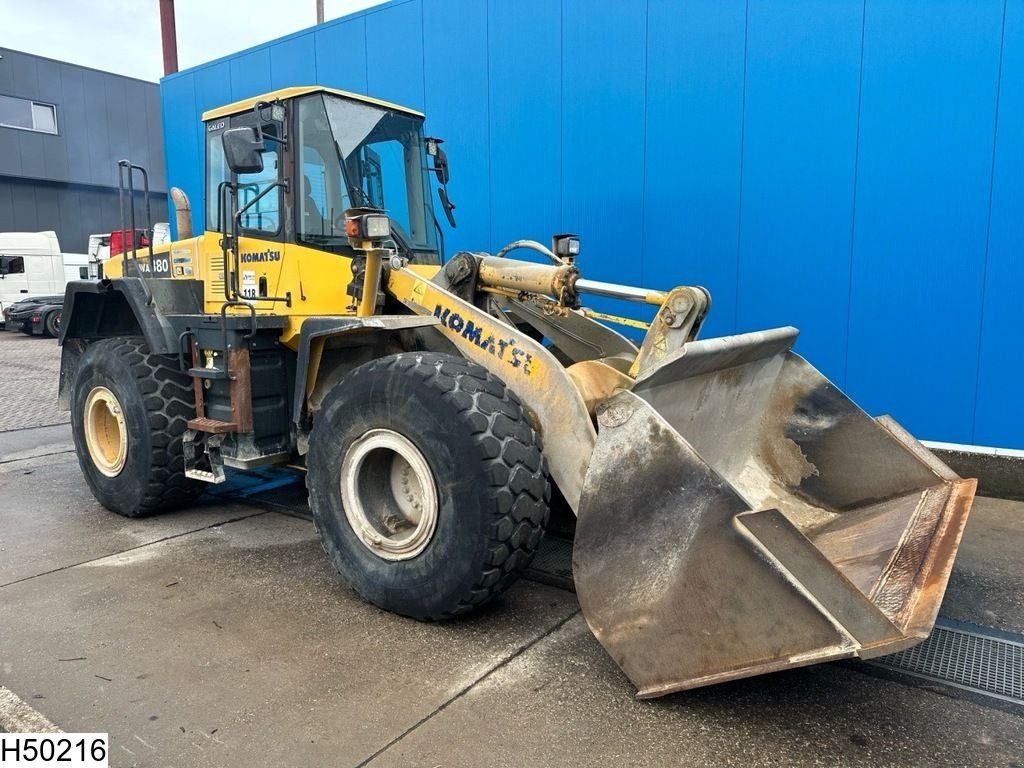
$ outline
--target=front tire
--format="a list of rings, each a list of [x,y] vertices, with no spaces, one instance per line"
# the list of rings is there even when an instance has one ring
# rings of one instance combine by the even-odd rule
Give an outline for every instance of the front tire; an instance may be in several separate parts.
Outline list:
[[[367,600],[392,612],[422,620],[441,620],[463,614],[499,595],[513,583],[530,562],[542,538],[549,513],[550,486],[539,440],[518,399],[484,368],[452,355],[416,352],[384,357],[353,370],[328,393],[314,419],[307,462],[310,506],[326,552],[345,581]]]
[[[188,419],[195,414],[194,395],[190,378],[181,372],[173,358],[151,354],[142,338],[111,338],[92,343],[85,351],[73,385],[71,401],[71,420],[76,451],[81,469],[96,499],[109,510],[127,517],[141,517],[187,505],[203,492],[205,484],[185,477],[182,439]]]

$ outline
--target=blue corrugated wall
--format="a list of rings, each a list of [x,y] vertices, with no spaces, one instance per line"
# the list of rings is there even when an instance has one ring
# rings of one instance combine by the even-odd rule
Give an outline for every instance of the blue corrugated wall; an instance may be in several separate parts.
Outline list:
[[[799,350],[873,413],[890,412],[921,438],[1024,449],[1024,409],[1018,403],[1024,364],[1020,292],[1024,272],[1024,0],[397,0],[162,80],[168,179],[186,190],[202,218],[202,110],[276,87],[318,83],[393,100],[427,112],[429,132],[447,139],[460,227],[448,235],[448,251],[492,249],[521,236],[545,241],[556,231],[578,231],[584,242],[583,268],[588,277],[661,287],[694,282],[710,287],[715,301],[705,336],[793,323],[803,330]]]

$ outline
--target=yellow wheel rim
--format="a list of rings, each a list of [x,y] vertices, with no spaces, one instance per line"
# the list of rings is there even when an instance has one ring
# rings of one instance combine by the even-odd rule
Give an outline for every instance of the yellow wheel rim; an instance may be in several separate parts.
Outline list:
[[[84,409],[84,431],[88,450],[94,466],[103,474],[109,477],[117,476],[124,468],[128,448],[127,430],[121,405],[113,393],[105,387],[95,387],[88,395]]]

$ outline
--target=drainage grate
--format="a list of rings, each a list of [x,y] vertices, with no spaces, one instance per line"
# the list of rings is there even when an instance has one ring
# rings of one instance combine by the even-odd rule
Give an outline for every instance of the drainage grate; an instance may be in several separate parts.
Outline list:
[[[572,540],[549,535],[544,538],[524,576],[527,579],[574,591],[571,562],[572,548]]]
[[[918,677],[965,689],[1018,704],[1024,704],[1024,643],[967,630],[945,626],[939,623],[928,639],[912,648],[868,662],[891,668]]]

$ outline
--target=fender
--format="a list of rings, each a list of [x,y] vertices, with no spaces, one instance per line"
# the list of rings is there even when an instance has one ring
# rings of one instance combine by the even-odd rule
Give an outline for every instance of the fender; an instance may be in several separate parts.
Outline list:
[[[378,315],[362,317],[312,317],[305,320],[301,327],[296,368],[292,421],[299,429],[299,434],[303,433],[301,426],[309,412],[308,402],[319,377],[321,361],[326,339],[351,334],[354,346],[359,346],[363,339],[355,336],[364,337],[367,331],[375,337],[388,332],[435,326],[439,325],[437,319],[430,316],[400,315]]]
[[[202,314],[202,282],[194,280],[175,280],[123,277],[96,281],[72,281],[66,286],[60,343],[72,338],[90,340],[120,336],[142,335],[151,351],[160,354],[177,354],[177,335],[165,314]]]
[[[177,354],[177,336],[166,314],[202,314],[202,282],[195,280],[152,279],[133,277],[123,277],[93,281],[72,281],[67,284],[62,314],[61,331],[58,342],[62,347],[62,355],[58,399],[60,407],[67,409],[69,405],[68,389],[73,379],[86,344],[91,341],[120,336],[143,336],[150,350],[159,354]]]

